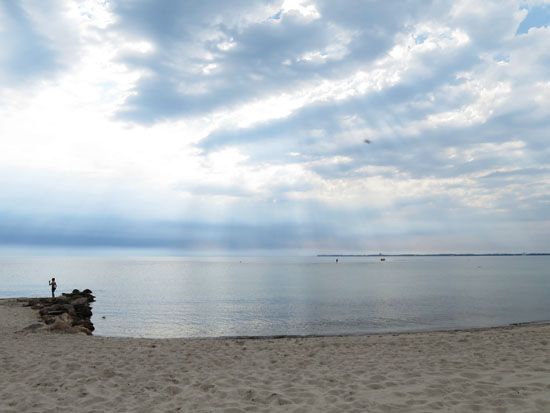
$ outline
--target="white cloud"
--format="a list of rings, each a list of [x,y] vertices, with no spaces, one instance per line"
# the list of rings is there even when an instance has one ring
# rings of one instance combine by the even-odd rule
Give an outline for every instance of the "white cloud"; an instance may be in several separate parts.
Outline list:
[[[544,223],[549,220],[547,174],[549,150],[546,137],[550,112],[549,29],[540,27],[518,36],[515,30],[526,14],[521,2],[454,2],[450,7],[439,5],[428,12],[404,14],[401,20],[388,22],[387,30],[356,27],[350,16],[313,1],[272,2],[263,9],[242,3],[227,18],[206,8],[196,12],[196,22],[159,14],[150,17],[148,30],[140,30],[145,23],[134,9],[123,10],[139,23],[132,28],[126,15],[111,4],[93,1],[62,4],[57,8],[22,2],[33,36],[20,32],[22,41],[48,45],[52,52],[41,62],[48,70],[25,73],[29,81],[17,82],[0,57],[0,170],[17,172],[23,178],[0,180],[4,212],[46,214],[135,216],[145,220],[162,219],[221,222],[237,219],[253,226],[261,222],[313,225],[313,218],[329,233],[342,219],[351,226],[349,237],[359,237],[357,228],[372,222],[395,231],[413,231],[413,221],[428,229],[441,230],[440,220],[466,220],[492,213],[519,229],[524,215]],[[155,112],[149,124],[136,124],[131,116],[123,119],[120,114],[127,110],[146,114],[151,107]],[[523,216],[515,215],[510,201],[519,198]],[[214,136],[222,142],[215,148],[207,145]],[[201,31],[185,28],[203,22]],[[0,12],[3,23],[12,14]]]
[[[285,0],[282,5],[281,10],[285,13],[289,13],[293,12],[298,13],[302,16],[309,19],[317,19],[321,17],[321,16],[314,3],[314,2],[307,0]]]

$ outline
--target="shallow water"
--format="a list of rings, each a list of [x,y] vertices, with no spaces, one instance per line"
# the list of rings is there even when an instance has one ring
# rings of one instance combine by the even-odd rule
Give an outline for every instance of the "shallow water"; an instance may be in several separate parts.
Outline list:
[[[331,258],[306,257],[290,258],[0,258],[0,297],[33,296],[48,296],[48,279],[54,274],[58,282],[58,292],[90,288],[96,296],[93,321],[98,335],[148,337],[179,337],[253,335],[324,334],[350,334],[374,332],[423,330],[489,326],[520,322],[550,320],[550,257],[389,257],[385,263],[376,258],[340,258],[338,264]]]

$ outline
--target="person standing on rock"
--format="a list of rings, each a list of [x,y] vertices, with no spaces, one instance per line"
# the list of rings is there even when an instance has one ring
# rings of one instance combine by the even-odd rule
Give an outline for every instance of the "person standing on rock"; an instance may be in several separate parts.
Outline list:
[[[50,282],[49,280],[49,285],[51,286],[52,298],[55,298],[55,291],[57,287],[57,286],[55,278],[52,278]]]

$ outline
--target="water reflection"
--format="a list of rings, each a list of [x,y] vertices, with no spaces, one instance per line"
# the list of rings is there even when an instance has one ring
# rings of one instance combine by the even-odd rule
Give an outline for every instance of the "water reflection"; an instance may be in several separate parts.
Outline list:
[[[59,289],[66,292],[75,288],[91,288],[97,296],[93,320],[100,335],[159,337],[301,334],[334,334],[484,326],[526,321],[550,319],[550,257],[514,257],[392,258],[382,264],[378,259],[343,258],[336,266],[332,260],[312,257],[308,258],[248,259],[191,259],[177,258],[147,259],[51,258],[19,259],[0,259],[1,296],[38,296],[47,294],[47,279],[52,272],[59,281]]]

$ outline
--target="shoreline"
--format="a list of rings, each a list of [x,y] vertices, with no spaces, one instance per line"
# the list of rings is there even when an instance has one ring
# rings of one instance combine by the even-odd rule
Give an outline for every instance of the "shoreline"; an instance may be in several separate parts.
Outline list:
[[[222,340],[226,339],[251,340],[269,340],[292,339],[329,338],[364,337],[391,335],[393,336],[400,335],[409,335],[431,333],[449,333],[472,332],[503,329],[528,326],[550,326],[550,320],[543,320],[539,321],[532,321],[506,324],[490,326],[474,327],[452,328],[447,329],[443,328],[415,330],[405,330],[361,333],[323,334],[306,334],[302,335],[298,334],[280,335],[257,335],[213,336],[181,337],[160,337],[156,338],[150,337],[143,337],[121,336],[95,335],[99,337],[118,338],[134,338],[156,340],[175,340],[179,339],[192,340]]]
[[[409,335],[433,333],[471,333],[483,331],[498,330],[520,327],[541,326],[550,326],[550,320],[535,320],[533,321],[525,321],[514,323],[474,327],[442,328],[430,328],[415,330],[403,330],[372,332],[358,333],[322,334],[290,334],[246,335],[224,336],[200,336],[178,337],[148,337],[126,336],[113,336],[97,334],[92,334],[93,337],[97,337],[117,339],[156,340],[154,341],[163,340],[273,340],[296,339],[323,338],[335,338],[358,337]],[[0,305],[11,302],[18,304],[25,300],[30,300],[42,297],[11,297],[7,298],[0,298]],[[32,310],[37,316],[37,322],[42,323],[38,316],[38,311]]]
[[[369,337],[384,336],[410,335],[432,333],[470,333],[482,331],[499,330],[521,327],[538,326],[550,326],[550,320],[543,320],[539,321],[534,321],[477,327],[452,328],[448,329],[440,328],[433,329],[411,330],[387,331],[380,332],[358,333],[324,334],[290,334],[286,335],[282,334],[272,335],[241,335],[219,336],[193,336],[171,337],[150,337],[128,336],[114,336],[97,334],[93,334],[94,337],[99,337],[117,339],[162,340],[273,340],[296,339],[308,339]]]
[[[429,333],[448,333],[471,332],[526,326],[550,325],[550,319],[546,320],[540,320],[526,321],[514,323],[481,326],[449,328],[442,328],[436,327],[432,329],[428,328],[422,329],[414,329],[392,330],[376,332],[369,332],[325,334],[284,334],[262,335],[239,335],[217,336],[193,336],[171,337],[151,337],[129,336],[115,336],[96,334],[91,334],[96,337],[100,337],[118,339],[169,340],[222,340],[226,339],[233,340],[268,340],[314,338],[353,337],[362,337],[390,335],[407,335]],[[0,304],[11,301],[18,302],[29,300],[39,299],[45,297],[11,297],[7,298],[0,298]]]
[[[180,412],[184,411],[237,413],[250,412],[430,412],[441,411],[550,412],[550,323],[533,323],[449,331],[375,334],[350,336],[178,338],[129,338],[60,333],[24,328],[38,320],[37,312],[13,299],[0,299],[0,384],[0,411],[7,413],[16,412]]]
[[[387,335],[409,335],[431,333],[450,333],[473,332],[491,330],[507,329],[516,327],[539,326],[550,326],[550,319],[546,320],[540,320],[526,321],[514,323],[483,326],[448,328],[443,328],[408,330],[410,329],[389,331],[327,334],[285,334],[263,335],[241,335],[219,336],[193,336],[171,337],[150,337],[128,336],[115,336],[96,334],[91,334],[95,337],[119,339],[159,340],[267,340],[294,339],[323,338],[335,338],[358,337],[382,336]],[[30,300],[44,297],[11,297],[7,298],[0,298],[0,303],[13,301],[15,303],[25,300]]]

